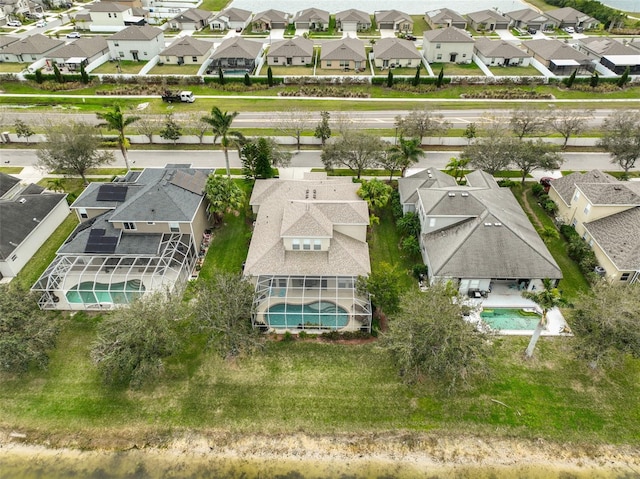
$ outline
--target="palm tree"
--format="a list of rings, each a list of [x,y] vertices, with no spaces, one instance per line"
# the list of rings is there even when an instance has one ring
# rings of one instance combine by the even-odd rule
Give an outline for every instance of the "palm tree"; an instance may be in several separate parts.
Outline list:
[[[421,140],[417,138],[413,138],[405,139],[401,136],[400,136],[397,144],[390,148],[390,152],[396,158],[397,164],[401,171],[403,177],[408,167],[418,162],[425,154],[420,146]],[[391,172],[390,182],[392,180],[393,170]]]
[[[470,163],[470,159],[466,158],[460,158],[452,157],[447,165],[446,164],[445,170],[451,174],[458,183],[462,180],[465,171],[465,167]]]
[[[228,153],[228,148],[232,142],[239,143],[243,141],[244,137],[241,132],[235,130],[231,130],[231,126],[234,119],[238,116],[239,112],[234,112],[230,113],[221,111],[217,106],[214,106],[211,111],[211,115],[201,119],[210,125],[211,125],[214,136],[214,145],[218,138],[220,138],[225,157],[227,178],[228,176],[230,179],[230,169]]]
[[[543,282],[544,289],[538,292],[530,291],[523,291],[522,296],[535,302],[542,309],[542,316],[532,336],[528,346],[525,352],[525,357],[528,359],[532,358],[538,340],[547,321],[547,314],[550,310],[566,303],[561,296],[557,288],[554,288],[550,279],[544,279]]]
[[[130,170],[127,153],[127,147],[129,146],[129,142],[125,135],[125,128],[139,119],[140,117],[133,116],[129,117],[125,117],[119,104],[114,105],[113,110],[105,113],[97,113],[96,117],[105,121],[106,122],[98,126],[106,126],[108,130],[113,130],[117,132],[118,136],[117,140],[122,154],[125,161],[126,169]]]

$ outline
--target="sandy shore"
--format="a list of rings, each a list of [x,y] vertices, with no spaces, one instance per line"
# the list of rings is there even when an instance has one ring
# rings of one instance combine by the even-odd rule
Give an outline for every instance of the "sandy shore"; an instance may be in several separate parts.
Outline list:
[[[0,431],[0,477],[67,477],[72,474],[84,477],[151,477],[300,477],[311,478],[348,476],[353,477],[395,477],[399,478],[428,477],[472,477],[589,478],[640,477],[640,446],[587,446],[552,443],[541,440],[533,441],[444,436],[435,434],[403,433],[321,436],[303,434],[283,435],[243,435],[220,432],[200,433],[184,433],[170,440],[131,440],[120,437],[113,441],[113,447],[92,448],[82,436],[46,440],[39,444],[29,442],[29,436],[15,431]]]

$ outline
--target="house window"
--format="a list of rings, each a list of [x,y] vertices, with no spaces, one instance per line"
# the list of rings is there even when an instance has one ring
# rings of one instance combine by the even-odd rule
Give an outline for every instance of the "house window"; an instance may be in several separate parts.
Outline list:
[[[113,17],[116,18],[117,18],[117,13],[113,13]]]
[[[119,53],[119,57],[123,58],[125,57],[124,52],[120,51]]]
[[[148,220],[147,225],[155,225],[155,222],[149,221]]]
[[[326,61],[326,65],[327,67],[331,67],[332,65],[331,61]]]
[[[315,239],[314,242],[314,247],[313,249],[317,251],[320,250],[321,250],[321,246],[322,244],[321,240],[317,239]]]
[[[443,59],[442,58],[442,54],[437,54],[437,55],[436,59],[439,60]]]
[[[111,18],[111,13],[108,13],[108,18]]]
[[[626,272],[628,273],[623,273],[620,278],[620,281],[628,281],[629,277],[630,277],[630,273]]]
[[[349,67],[350,63],[350,61],[348,60],[340,60],[340,66],[341,68],[345,68]]]
[[[436,49],[440,49],[441,48],[441,44],[439,43],[437,44],[436,45]]]
[[[352,278],[338,278],[338,288],[341,289],[352,289],[354,286],[354,282]]]
[[[303,242],[303,249],[306,250],[310,250],[311,248],[311,240],[309,239],[304,239]]]
[[[292,242],[292,249],[295,250],[300,250],[300,240],[298,239],[293,239]]]
[[[466,54],[463,54],[462,57],[465,58],[466,58]]]
[[[114,46],[118,47],[119,46],[119,42],[115,41],[114,42]]]
[[[571,226],[575,228],[576,224],[577,226],[578,220],[574,218],[571,224]]]
[[[17,258],[17,254],[16,256],[15,254],[11,256],[11,261],[16,261],[18,257]]]
[[[279,63],[279,58],[277,57],[273,57],[273,63],[277,63],[275,64]]]
[[[281,288],[287,287],[287,279],[285,278],[279,278],[278,281],[278,286]]]
[[[88,218],[88,216],[86,208],[80,208],[79,207],[78,212],[81,218],[86,219]]]
[[[143,56],[146,56],[144,57],[148,56],[148,53],[147,52],[143,52]]]
[[[430,218],[429,221],[429,227],[435,227],[436,221],[436,219],[434,218]]]
[[[126,230],[135,230],[136,228],[134,223],[132,222],[124,222],[123,224],[123,228]]]
[[[180,228],[178,223],[169,223],[170,232],[175,233],[176,233],[180,232]]]
[[[193,62],[197,62],[198,61],[197,56],[193,56],[192,59]]]
[[[580,193],[581,192],[577,191],[575,193],[572,201],[577,201],[580,197]]]
[[[587,204],[584,209],[583,211],[585,215],[588,215],[589,211],[590,211],[591,205],[589,204]]]

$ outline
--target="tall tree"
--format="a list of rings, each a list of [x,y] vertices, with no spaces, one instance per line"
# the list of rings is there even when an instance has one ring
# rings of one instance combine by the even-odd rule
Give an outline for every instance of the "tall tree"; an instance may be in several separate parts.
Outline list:
[[[486,334],[478,331],[475,326],[463,318],[467,310],[462,299],[449,286],[436,281],[424,292],[413,291],[401,298],[401,311],[392,317],[388,331],[382,335],[381,346],[390,353],[402,376],[408,382],[416,382],[427,378],[443,385],[449,393],[470,382],[474,377],[479,376],[488,371],[486,365],[489,348]]]
[[[274,85],[272,69],[270,65],[267,70],[267,83],[269,87],[272,87]]]
[[[542,111],[533,109],[530,107],[521,107],[512,111],[510,121],[509,121],[512,132],[521,140],[525,136],[530,136],[534,134],[543,133],[548,120],[544,115]]]
[[[627,66],[624,71],[622,75],[620,77],[617,82],[617,86],[620,88],[624,88],[624,87],[629,80],[630,71],[630,67],[628,66]]]
[[[474,168],[483,170],[493,175],[497,172],[508,168],[512,158],[510,154],[511,145],[515,142],[515,139],[509,137],[507,132],[500,124],[495,124],[484,131],[484,136],[475,139],[474,142],[464,148],[459,157],[468,160],[470,165]]]
[[[187,123],[187,131],[192,134],[198,137],[200,145],[204,140],[204,136],[211,127],[210,124],[203,120],[200,114],[196,113],[193,113],[188,116]]]
[[[441,68],[436,81],[436,86],[437,88],[441,88],[443,86],[444,80],[444,70],[442,66]]]
[[[640,157],[640,111],[628,110],[618,110],[605,119],[603,126],[603,134],[600,140],[597,142],[598,146],[606,150],[611,156],[611,163],[619,165],[624,171],[626,179],[628,177],[628,173],[635,165],[636,160]]]
[[[565,160],[557,151],[557,146],[543,142],[540,138],[535,141],[521,141],[510,145],[509,152],[511,159],[510,164],[520,169],[522,176],[522,184],[524,184],[527,176],[533,171],[537,169],[550,170],[558,169]]]
[[[291,159],[291,152],[281,149],[275,139],[266,137],[259,137],[246,142],[241,149],[241,159],[244,171],[246,177],[255,179],[262,178],[270,178],[274,176],[273,167],[289,166]]]
[[[89,169],[114,162],[114,153],[107,151],[99,151],[100,139],[94,135],[95,131],[94,127],[85,123],[73,123],[69,124],[45,126],[46,142],[40,144],[37,152],[38,160],[37,166],[47,171],[61,171],[65,174],[77,174],[81,177],[85,185],[87,185],[86,172]]]
[[[205,192],[209,203],[209,210],[214,216],[214,221],[216,224],[220,222],[226,213],[239,211],[244,205],[245,196],[243,190],[230,178],[212,174],[208,178],[205,188]]]
[[[463,134],[464,137],[467,138],[467,144],[470,144],[472,140],[476,138],[477,134],[476,124],[472,122],[468,124],[467,125]]]
[[[392,87],[394,82],[392,70],[389,70],[388,73],[386,81],[386,84],[387,88],[391,88]]]
[[[536,303],[542,311],[541,317],[525,352],[525,357],[528,359],[532,358],[538,341],[543,330],[547,322],[547,315],[550,310],[564,304],[565,303],[558,289],[553,287],[550,279],[543,279],[543,289],[540,291],[523,291],[522,296]]]
[[[275,127],[285,135],[293,137],[296,141],[297,150],[300,151],[301,145],[301,137],[304,132],[312,128],[312,121],[311,112],[297,108],[291,108],[282,112],[278,112],[274,119]]]
[[[360,276],[357,281],[357,290],[360,295],[370,295],[372,301],[377,310],[378,314],[381,318],[385,318],[385,314],[395,314],[399,311],[400,305],[400,282],[401,274],[398,269],[386,262],[382,262],[377,267],[368,277]]]
[[[392,187],[375,178],[370,180],[363,180],[360,187],[357,192],[357,193],[362,199],[366,201],[370,209],[375,211],[385,207],[390,202],[392,191]]]
[[[330,113],[327,111],[321,111],[321,121],[317,124],[314,135],[316,138],[320,139],[323,147],[324,147],[326,142],[331,136],[331,128],[329,123],[330,117]]]
[[[553,130],[562,135],[564,139],[562,149],[565,149],[569,138],[572,136],[580,134],[587,129],[589,120],[593,117],[593,110],[566,110],[562,109],[557,111],[556,111],[549,124]]]
[[[379,163],[384,151],[388,145],[378,137],[359,131],[351,131],[331,144],[326,145],[321,154],[321,159],[326,169],[330,170],[338,166],[344,166],[348,168],[360,179],[364,169],[376,167]]]
[[[405,116],[398,115],[395,119],[395,124],[399,131],[402,137],[409,137],[418,138],[421,144],[423,138],[428,135],[443,134],[451,126],[449,122],[445,120],[443,114],[436,113],[426,106],[425,108],[413,110]]]
[[[173,141],[174,146],[177,140],[182,136],[182,130],[179,124],[175,120],[173,116],[173,112],[166,115],[165,124],[163,128],[160,132],[160,136],[164,139]]]
[[[24,137],[27,141],[28,146],[30,143],[30,137],[34,135],[35,133],[33,129],[23,121],[21,119],[17,119],[14,124],[17,136],[20,138]]]
[[[403,177],[407,169],[419,161],[419,160],[426,155],[420,146],[420,140],[417,138],[412,138],[406,139],[401,136],[396,145],[391,146],[389,149],[389,154],[384,156],[380,164],[385,168],[390,167],[390,182],[393,177],[393,172],[396,168],[401,170],[401,174]]]
[[[130,168],[128,160],[127,149],[129,142],[125,134],[125,129],[131,124],[137,121],[140,118],[136,116],[125,117],[125,116],[119,104],[115,104],[112,109],[113,110],[103,113],[96,113],[97,118],[104,120],[104,123],[98,126],[105,126],[109,130],[116,131],[118,144],[125,162],[126,169],[129,170]]]
[[[416,72],[412,82],[412,85],[415,87],[419,86],[420,82],[420,75],[421,65],[420,65],[416,68]]]
[[[231,129],[233,121],[238,115],[238,111],[230,113],[221,111],[217,106],[213,106],[210,116],[204,117],[201,119],[211,126],[214,137],[214,145],[219,137],[220,141],[225,156],[226,172],[228,178],[231,178],[228,150],[232,142],[240,142],[244,141],[244,137],[240,131]]]
[[[449,162],[445,167],[445,171],[453,176],[455,180],[459,183],[462,179],[465,173],[466,166],[470,163],[470,159],[462,157],[458,158],[452,157]]]
[[[159,126],[159,122],[152,116],[148,115],[139,118],[135,125],[135,129],[138,133],[138,134],[146,136],[150,144],[153,143],[153,136],[158,130]]]

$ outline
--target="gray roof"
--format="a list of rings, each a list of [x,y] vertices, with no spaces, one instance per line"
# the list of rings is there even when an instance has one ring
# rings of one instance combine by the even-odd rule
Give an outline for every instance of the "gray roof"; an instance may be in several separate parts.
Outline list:
[[[282,40],[273,43],[269,50],[268,57],[310,57],[313,53],[313,41],[302,37],[297,37],[295,38]]]
[[[16,55],[25,54],[42,54],[53,50],[65,44],[65,42],[61,40],[53,39],[41,34],[36,34],[24,37],[19,40],[19,41],[11,43],[2,50],[2,53],[7,53]]]
[[[563,201],[568,205],[570,205],[573,196],[577,185],[589,183],[604,184],[608,184],[619,183],[616,178],[599,170],[591,170],[591,171],[584,173],[575,172],[563,177],[555,179],[551,182],[550,188],[554,189]]]
[[[127,10],[131,8],[131,6],[109,1],[105,2],[100,1],[93,4],[88,7],[89,12],[122,12]]]
[[[413,19],[409,14],[393,9],[391,10],[384,10],[375,12],[375,19],[377,23],[385,22],[396,22],[405,21],[413,23]]]
[[[0,259],[6,259],[10,257],[17,246],[21,244],[26,238],[30,234],[37,228],[41,220],[45,218],[61,201],[65,201],[66,194],[22,194],[10,200],[0,200],[0,252]]]
[[[443,43],[475,43],[475,41],[466,31],[453,27],[448,27],[439,29],[424,31],[424,37],[425,41]]]
[[[257,180],[249,203],[259,207],[257,219],[244,270],[247,276],[268,275],[366,275],[370,273],[369,253],[367,243],[339,232],[340,225],[358,225],[364,228],[369,224],[368,207],[357,195],[358,186],[346,178],[327,178],[326,175],[309,175],[303,180]],[[284,251],[283,237],[312,238],[330,238],[329,251]]]
[[[110,40],[128,40],[132,41],[143,40],[151,40],[165,33],[160,28],[147,25],[142,26],[129,26],[107,38]]]
[[[3,196],[17,184],[20,182],[20,179],[16,177],[0,172],[0,199]]]
[[[371,23],[371,19],[369,14],[361,10],[351,8],[347,10],[342,11],[335,14],[336,21],[347,22],[351,22],[356,21],[360,23]]]
[[[382,38],[373,45],[373,50],[374,58],[386,60],[399,59],[420,59],[421,56],[416,47],[412,41],[395,38]]]
[[[560,9],[549,10],[545,12],[545,15],[561,23],[563,22],[572,23],[588,22],[597,21],[597,20],[590,16],[571,7],[558,8]]]
[[[214,59],[223,58],[236,58],[255,59],[263,47],[263,43],[256,41],[251,41],[239,36],[226,39],[216,48],[210,58]]]
[[[165,50],[161,51],[160,55],[167,56],[199,56],[208,54],[214,46],[212,42],[204,40],[200,40],[189,36],[177,37]]]
[[[172,19],[182,23],[183,22],[197,22],[203,20],[207,20],[214,14],[210,11],[194,8],[190,8],[173,17]]]
[[[487,9],[469,13],[466,16],[472,21],[477,23],[481,23],[486,22],[492,20],[505,22],[509,21],[504,16],[492,9]]]
[[[269,23],[277,23],[281,22],[286,23],[288,22],[288,14],[284,12],[277,10],[270,9],[265,11],[257,13],[253,19],[254,22],[261,21],[265,21]]]
[[[640,270],[640,207],[633,208],[584,224],[584,227],[618,269],[636,271]]]
[[[323,10],[315,8],[309,8],[301,11],[297,12],[294,18],[294,23],[301,22],[322,21],[320,22],[329,23],[330,15],[328,11]]]
[[[425,16],[435,24],[455,22],[456,23],[461,22],[466,24],[466,19],[458,13],[448,8],[442,8],[426,12]]]
[[[512,44],[504,40],[491,40],[487,38],[477,38],[475,45],[475,49],[485,57],[502,58],[523,58],[530,57],[531,55]]]
[[[547,16],[536,11],[530,8],[523,9],[505,13],[505,16],[514,20],[519,21],[526,22],[524,23],[535,21],[543,21],[548,20]]]
[[[20,37],[16,37],[8,35],[4,35],[0,36],[0,49],[4,48],[6,46],[19,40],[20,40]]]
[[[639,55],[637,50],[614,39],[603,37],[591,37],[578,40],[582,45],[596,54],[601,56],[608,55]]]
[[[56,50],[54,54],[56,58],[61,58],[66,59],[76,57],[91,57],[100,52],[104,52],[108,51],[108,45],[105,37],[99,36],[93,37],[82,37]]]
[[[537,55],[546,60],[574,60],[580,62],[589,62],[590,60],[588,56],[572,47],[573,46],[556,39],[540,39],[538,40],[531,40],[523,42],[523,45],[532,52]]]
[[[224,18],[228,18],[232,22],[245,22],[251,18],[252,12],[245,10],[237,8],[228,8],[221,11],[215,15],[214,19]]]
[[[402,204],[415,204],[417,201],[417,191],[421,189],[434,187],[439,188],[456,186],[457,182],[453,177],[435,168],[427,168],[410,176],[398,179],[398,188],[400,196],[400,200]]]
[[[365,50],[365,46],[363,41],[357,38],[347,37],[339,40],[327,41],[322,44],[321,55],[321,60],[345,60],[362,61],[366,60]]]

